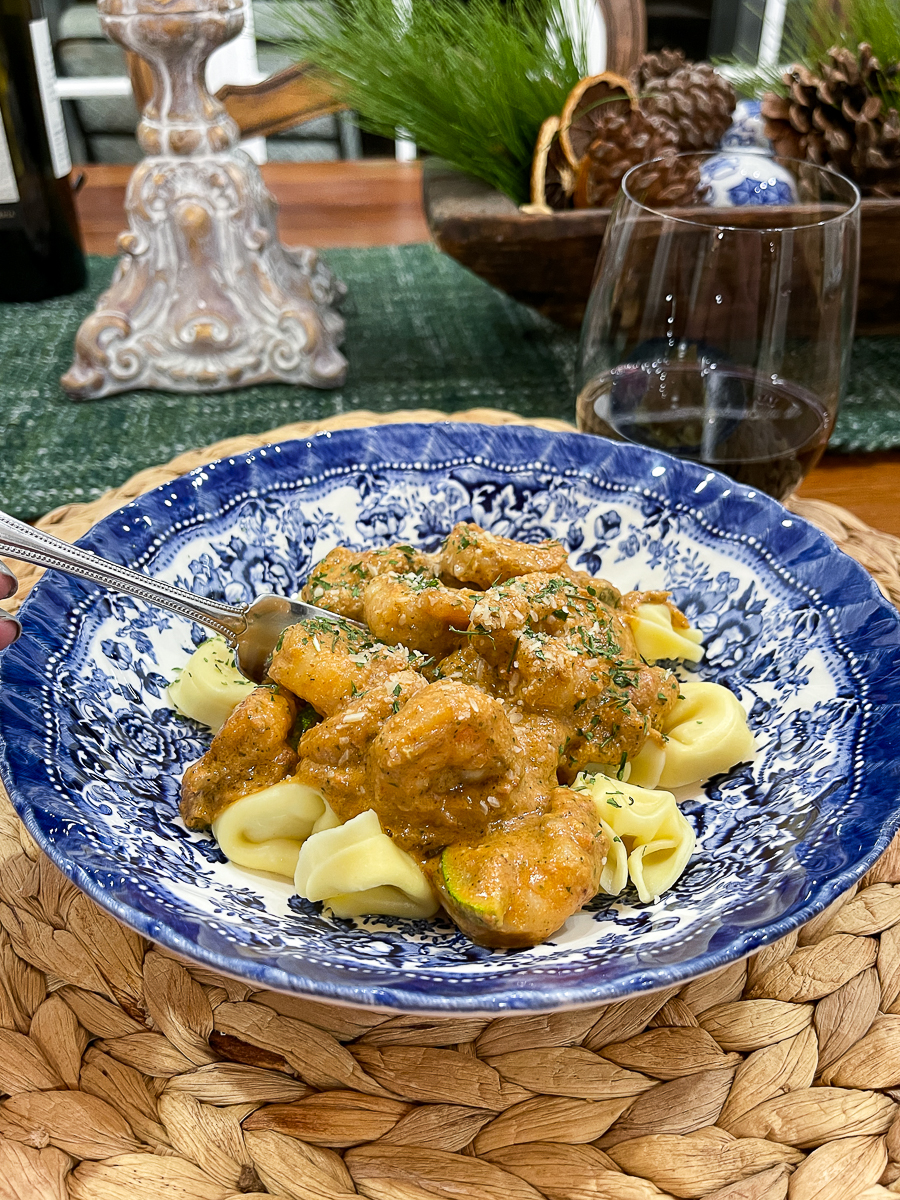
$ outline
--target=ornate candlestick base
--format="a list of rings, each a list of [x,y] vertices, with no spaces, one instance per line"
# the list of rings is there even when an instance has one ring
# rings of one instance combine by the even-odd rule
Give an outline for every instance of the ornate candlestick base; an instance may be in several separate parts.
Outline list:
[[[191,12],[162,0],[99,0],[105,33],[151,61],[155,87],[138,128],[138,139],[148,156],[132,174],[126,197],[129,230],[118,237],[122,255],[111,285],[77,332],[74,363],[60,383],[74,399],[90,399],[130,389],[151,388],[183,392],[212,391],[277,380],[326,388],[342,384],[347,363],[337,349],[345,323],[332,307],[346,291],[311,249],[282,247],[276,233],[276,206],[252,160],[236,147],[238,128],[203,85],[205,62],[215,46],[237,35],[243,20],[240,0],[192,0]]]

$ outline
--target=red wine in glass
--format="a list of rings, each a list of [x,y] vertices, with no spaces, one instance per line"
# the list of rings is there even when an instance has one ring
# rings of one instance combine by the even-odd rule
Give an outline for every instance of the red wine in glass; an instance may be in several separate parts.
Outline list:
[[[656,448],[719,470],[742,483],[783,500],[792,493],[823,454],[848,382],[855,313],[859,254],[859,192],[853,184],[831,170],[787,158],[757,159],[754,169],[770,166],[790,194],[773,204],[730,203],[709,183],[722,164],[718,152],[679,155],[639,164],[625,174],[607,226],[584,319],[576,373],[579,429]]]
[[[578,426],[585,431],[637,443],[707,465],[780,500],[791,493],[822,456],[831,431],[831,418],[819,398],[797,384],[759,374],[752,369],[694,360],[626,362],[604,373],[584,386],[578,398]]]

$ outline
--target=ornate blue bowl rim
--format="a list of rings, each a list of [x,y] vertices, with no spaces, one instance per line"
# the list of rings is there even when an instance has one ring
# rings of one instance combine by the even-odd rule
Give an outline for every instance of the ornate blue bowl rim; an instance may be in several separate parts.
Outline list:
[[[581,434],[549,432],[532,426],[447,423],[399,424],[335,431],[255,450],[195,470],[143,496],[98,523],[78,544],[116,561],[143,566],[187,517],[203,523],[250,495],[264,495],[310,476],[340,475],[355,467],[410,468],[439,464],[489,465],[496,472],[533,468],[561,478],[602,479],[609,492],[652,498],[749,555],[759,576],[777,576],[810,595],[829,618],[863,685],[866,763],[857,763],[866,812],[828,835],[841,840],[843,866],[815,879],[777,920],[761,918],[757,925],[720,927],[710,949],[601,981],[588,963],[581,974],[567,969],[562,980],[528,965],[480,989],[477,978],[463,973],[442,991],[383,969],[351,975],[319,966],[307,973],[285,968],[276,950],[256,959],[228,953],[197,938],[204,920],[189,912],[172,921],[111,893],[108,875],[85,866],[56,843],[46,804],[47,782],[34,748],[46,745],[46,727],[34,697],[35,680],[48,678],[48,663],[66,654],[64,614],[102,593],[91,584],[49,573],[33,590],[21,612],[26,634],[0,659],[0,776],[30,834],[58,867],[101,906],[151,940],[215,970],[263,987],[341,1003],[434,1013],[544,1011],[596,1004],[685,981],[734,961],[798,928],[850,887],[884,851],[900,823],[900,617],[865,570],[812,525],[769,498],[708,469],[656,451]],[[78,793],[69,793],[68,846],[78,845]],[[123,536],[123,519],[133,532]]]

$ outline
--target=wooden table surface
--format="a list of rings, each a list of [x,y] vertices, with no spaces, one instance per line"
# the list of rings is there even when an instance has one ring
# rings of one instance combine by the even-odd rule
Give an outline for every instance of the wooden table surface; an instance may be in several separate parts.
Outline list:
[[[421,204],[420,168],[415,164],[401,164],[388,160],[364,160],[351,162],[303,163],[269,163],[262,168],[264,180],[280,204],[279,233],[287,244],[304,243],[319,247],[398,244],[430,240]],[[900,536],[900,451],[865,455],[827,455],[803,484],[799,496],[827,500],[847,508],[870,525]],[[87,179],[76,200],[88,254],[116,254],[116,235],[124,226],[124,194],[131,167],[98,165],[81,167]]]

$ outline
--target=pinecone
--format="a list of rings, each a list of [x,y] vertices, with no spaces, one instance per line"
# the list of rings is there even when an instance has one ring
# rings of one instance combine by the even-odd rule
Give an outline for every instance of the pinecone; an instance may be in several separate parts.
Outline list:
[[[817,74],[800,65],[793,66],[782,78],[790,93],[787,99],[767,92],[762,105],[767,134],[780,156],[804,159],[823,166],[830,165],[855,181],[866,194],[886,196],[900,195],[900,117],[897,107],[889,107],[882,98],[900,76],[900,62],[884,71],[868,44],[860,44],[856,53],[844,47],[831,49]]]
[[[631,82],[638,95],[641,109],[650,120],[675,143],[680,151],[698,151],[715,148],[730,125],[737,98],[731,84],[708,63],[689,63],[681,51],[664,50],[657,54],[645,55],[631,75]]]
[[[677,149],[673,144],[666,129],[662,129],[640,111],[632,111],[624,115],[609,114],[600,133],[593,141],[579,164],[573,198],[575,208],[609,207],[620,189],[622,177],[632,167],[653,158],[664,158],[660,168],[660,179],[667,178],[678,183],[672,197],[668,196],[669,187],[659,187],[649,199],[658,203],[675,203],[688,198],[699,179],[692,181],[688,192],[679,167],[688,168],[689,164],[677,158]]]
[[[681,52],[665,50],[658,54],[645,56],[629,80],[610,72],[581,79],[569,95],[559,120],[548,118],[541,127],[532,164],[530,212],[543,212],[574,207],[603,207],[611,203],[628,168],[652,158],[666,158],[660,170],[659,194],[647,197],[651,202],[664,204],[687,203],[694,193],[696,168],[674,166],[671,161],[678,152],[714,147],[729,124],[736,98],[730,85],[707,64],[689,64]]]
[[[658,52],[645,54],[631,73],[631,79],[635,87],[642,90],[652,81],[668,78],[687,64],[687,60],[683,51],[675,49],[664,48]]]

